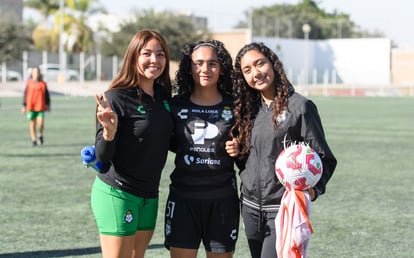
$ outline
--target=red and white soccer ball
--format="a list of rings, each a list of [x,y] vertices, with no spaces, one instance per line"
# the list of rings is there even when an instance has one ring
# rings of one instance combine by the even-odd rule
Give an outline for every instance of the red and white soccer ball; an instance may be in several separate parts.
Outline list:
[[[289,190],[304,190],[315,185],[321,178],[323,169],[321,160],[319,156],[309,145],[303,144],[294,144],[283,150],[278,157],[275,164],[275,172],[280,182]]]

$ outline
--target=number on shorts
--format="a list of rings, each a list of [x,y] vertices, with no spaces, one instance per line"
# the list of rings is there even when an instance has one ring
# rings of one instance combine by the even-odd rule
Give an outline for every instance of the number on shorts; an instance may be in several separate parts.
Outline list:
[[[171,218],[172,220],[174,211],[175,203],[176,202],[169,201],[168,202],[166,209],[166,216],[167,218]]]

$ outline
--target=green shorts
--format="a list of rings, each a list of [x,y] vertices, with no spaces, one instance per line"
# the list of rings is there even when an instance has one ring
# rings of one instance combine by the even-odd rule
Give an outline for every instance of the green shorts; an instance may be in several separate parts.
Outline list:
[[[97,177],[96,178],[92,188],[91,197],[91,205],[100,234],[118,236],[127,236],[136,234],[136,231],[141,230],[154,230],[156,224],[158,209],[158,198],[142,198],[115,188],[107,184]]]
[[[33,120],[37,118],[38,117],[44,117],[45,113],[42,111],[37,112],[35,111],[28,111],[27,114],[27,119],[29,120]]]

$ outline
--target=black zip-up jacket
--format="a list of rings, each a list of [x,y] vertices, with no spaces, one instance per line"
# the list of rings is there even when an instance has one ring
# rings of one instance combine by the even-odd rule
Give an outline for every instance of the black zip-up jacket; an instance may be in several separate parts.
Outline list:
[[[286,140],[286,146],[293,142],[306,142],[318,153],[321,158],[323,165],[323,173],[321,179],[314,188],[317,195],[323,194],[327,183],[332,175],[336,166],[337,162],[326,141],[321,121],[315,104],[301,95],[295,92],[292,87],[288,102],[288,107],[289,111],[281,121],[279,127],[275,130],[272,123],[273,107],[272,103],[268,108],[263,100],[259,111],[255,119],[252,131],[250,151],[244,165],[241,166],[240,176],[241,180],[241,197],[243,204],[257,210],[266,211],[276,211],[279,207],[284,190],[275,173],[275,162],[277,157],[284,148],[284,143]]]
[[[113,111],[117,113],[118,117],[118,126],[114,141],[106,142],[102,137],[103,129],[99,122],[95,144],[97,159],[104,162],[110,166],[104,166],[104,171],[98,175],[104,182],[114,187],[143,198],[154,198],[158,197],[160,177],[167,158],[168,151],[173,125],[170,112],[168,95],[163,87],[156,84],[154,87],[154,96],[152,97],[141,91],[141,97],[138,96],[138,88],[134,88],[122,90],[116,89],[107,91],[106,96],[110,104]]]

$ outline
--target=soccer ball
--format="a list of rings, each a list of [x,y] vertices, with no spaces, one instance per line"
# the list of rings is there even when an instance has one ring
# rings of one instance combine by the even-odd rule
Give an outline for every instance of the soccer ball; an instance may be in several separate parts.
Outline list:
[[[280,182],[289,190],[303,190],[315,186],[321,177],[323,169],[321,160],[318,154],[308,145],[302,143],[300,144],[294,144],[283,150],[278,157],[275,164],[275,172]]]

